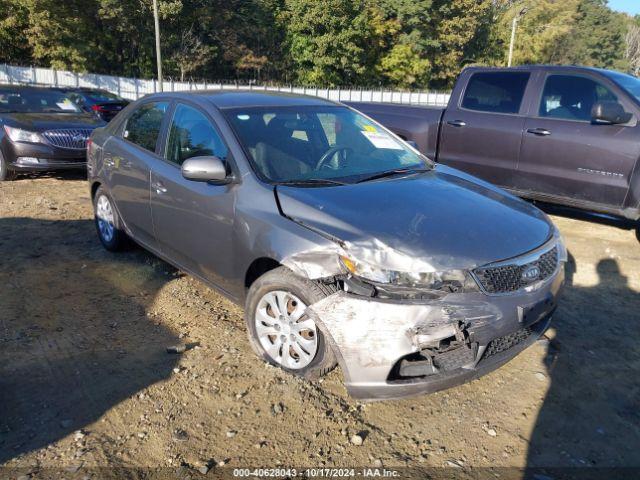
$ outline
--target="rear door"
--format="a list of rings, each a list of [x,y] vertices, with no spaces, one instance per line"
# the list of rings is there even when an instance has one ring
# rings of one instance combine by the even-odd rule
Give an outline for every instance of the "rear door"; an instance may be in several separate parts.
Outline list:
[[[612,82],[595,75],[565,71],[550,71],[540,79],[539,94],[525,123],[525,130],[518,169],[517,189],[525,194],[544,195],[552,199],[565,199],[569,203],[593,203],[621,208],[627,193],[632,170],[640,153],[639,130],[636,118],[626,125],[608,125],[593,123],[591,119],[591,107],[598,101],[619,101],[627,111],[635,111],[621,91]]]
[[[110,138],[104,146],[103,162],[110,191],[121,217],[136,240],[151,248],[156,247],[149,200],[150,179],[151,165],[159,160],[158,152],[160,131],[169,105],[169,101],[151,101],[142,104],[130,114],[116,135]]]
[[[461,93],[454,92],[453,98],[458,97],[458,102],[449,106],[445,112],[442,125],[438,161],[502,186],[513,186],[525,119],[527,87],[532,74],[528,71],[472,71],[460,77],[459,84],[467,86]]]
[[[228,149],[212,119],[195,105],[184,103],[177,103],[168,127],[166,144],[162,161],[154,162],[151,185],[151,205],[156,235],[161,252],[184,268],[216,284],[225,291],[231,288],[226,284],[232,276],[234,263],[233,246],[233,227],[236,184],[218,185],[184,179],[181,172],[181,164],[190,157],[215,155],[224,161],[229,162]]]

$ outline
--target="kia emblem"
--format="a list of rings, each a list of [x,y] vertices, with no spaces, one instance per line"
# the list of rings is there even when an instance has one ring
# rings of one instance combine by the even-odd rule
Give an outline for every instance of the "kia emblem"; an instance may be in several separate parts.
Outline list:
[[[533,265],[528,267],[522,272],[521,277],[524,282],[529,283],[530,283],[538,279],[540,275],[540,270],[538,266]]]

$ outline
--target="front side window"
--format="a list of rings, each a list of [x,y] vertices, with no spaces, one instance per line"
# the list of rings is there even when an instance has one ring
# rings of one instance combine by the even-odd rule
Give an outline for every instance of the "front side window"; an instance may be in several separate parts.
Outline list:
[[[583,121],[590,121],[592,117],[591,112],[594,103],[602,101],[617,101],[617,97],[605,86],[589,78],[572,75],[552,75],[546,78],[539,110],[539,116],[559,119]]]
[[[324,180],[333,180],[351,183],[376,174],[397,169],[417,169],[430,167],[428,160],[398,140],[384,128],[356,112],[344,107],[334,106],[319,107],[311,106],[291,107],[258,107],[226,110],[225,114],[250,158],[255,168],[263,177],[273,182],[297,182]]]
[[[510,114],[518,114],[530,74],[526,72],[485,72],[473,74],[470,79],[463,98],[462,107],[467,109],[486,112]]]
[[[227,156],[227,149],[220,136],[207,117],[198,110],[183,104],[179,104],[176,109],[170,126],[166,157],[168,161],[180,165],[189,158],[200,156],[216,156],[224,160]]]
[[[123,135],[127,140],[151,152],[155,152],[157,142],[160,132],[164,115],[168,107],[168,102],[153,102],[143,104],[131,114],[126,123]]]

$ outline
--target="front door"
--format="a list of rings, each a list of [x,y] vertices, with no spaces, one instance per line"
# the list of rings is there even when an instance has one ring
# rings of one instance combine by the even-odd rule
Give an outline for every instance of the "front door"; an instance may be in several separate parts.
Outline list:
[[[520,113],[526,111],[523,102],[530,76],[529,72],[524,71],[500,72],[479,72],[471,74],[459,104],[448,107],[443,118],[438,161],[469,173],[495,184],[508,187],[512,186],[519,154],[525,117]]]
[[[535,103],[535,111],[527,118],[518,168],[518,182],[516,187],[520,192],[548,196],[551,201],[555,198],[569,199],[569,203],[593,203],[621,208],[628,190],[631,174],[640,152],[640,130],[635,119],[624,125],[609,125],[593,123],[591,119],[591,109],[596,101],[613,101],[622,102],[612,87],[595,78],[584,75],[551,73],[546,76],[540,101]]]
[[[181,173],[181,164],[190,157],[215,155],[223,160],[227,159],[228,150],[212,121],[204,112],[194,106],[178,103],[168,128],[167,142],[163,161],[154,162],[151,179],[151,206],[156,236],[161,252],[180,266],[214,283],[224,290],[229,290],[228,279],[232,278],[234,252],[233,229],[236,184],[218,185],[184,179]]]
[[[106,179],[117,208],[126,226],[136,240],[150,248],[156,248],[149,197],[151,165],[159,161],[157,150],[157,144],[168,102],[149,102],[141,105],[129,116],[120,134],[110,138],[105,146],[103,161]]]

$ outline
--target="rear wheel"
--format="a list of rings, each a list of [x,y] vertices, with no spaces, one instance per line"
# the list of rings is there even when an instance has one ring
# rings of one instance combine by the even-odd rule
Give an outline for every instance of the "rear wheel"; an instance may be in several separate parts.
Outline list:
[[[120,251],[126,246],[127,240],[126,234],[122,228],[122,223],[114,206],[111,198],[103,187],[99,187],[94,198],[94,215],[96,228],[100,241],[107,250],[112,251]]]
[[[251,344],[256,353],[269,363],[279,367],[290,373],[307,378],[317,378],[327,373],[336,366],[336,359],[323,333],[313,319],[306,315],[305,311],[308,306],[335,292],[335,287],[299,277],[285,267],[280,267],[265,273],[250,286],[245,309],[245,318]]]
[[[0,181],[8,181],[13,180],[16,176],[16,172],[9,169],[8,163],[0,151]]]

